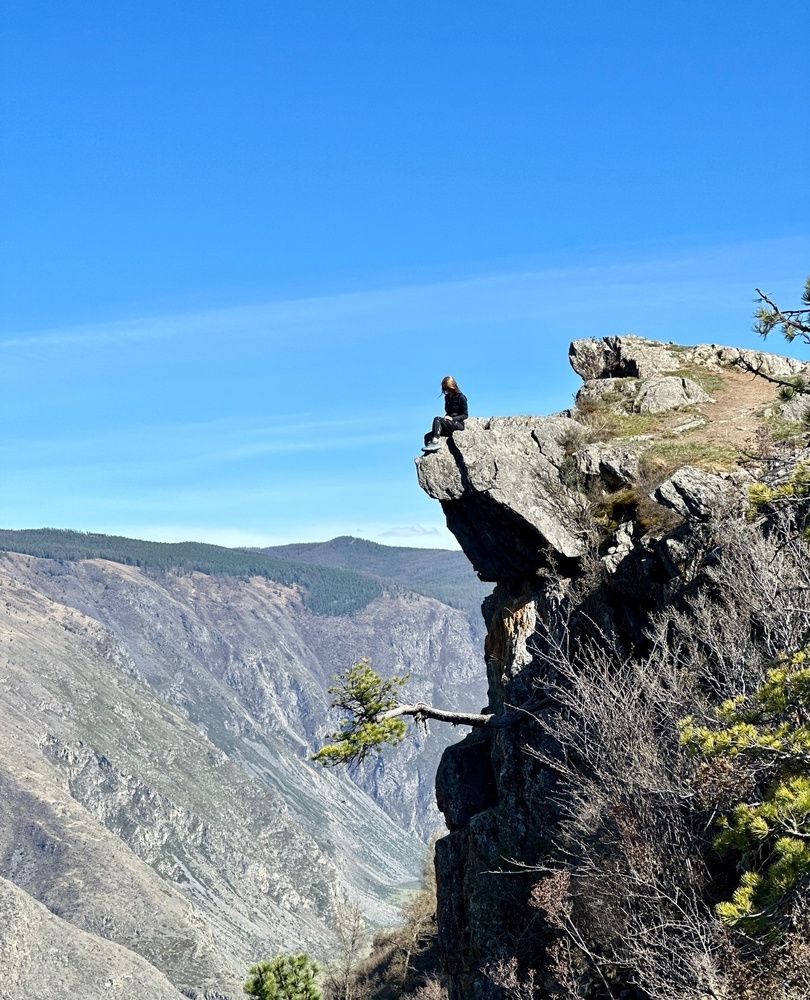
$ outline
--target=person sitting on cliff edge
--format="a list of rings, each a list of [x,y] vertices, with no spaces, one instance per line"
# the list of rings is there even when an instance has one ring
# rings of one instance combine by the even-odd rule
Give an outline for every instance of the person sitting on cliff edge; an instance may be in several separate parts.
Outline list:
[[[461,392],[455,379],[451,376],[444,376],[441,385],[441,389],[445,399],[445,416],[438,416],[434,418],[432,430],[425,435],[423,452],[428,453],[438,451],[441,436],[451,436],[454,431],[464,429],[464,422],[468,417],[468,405],[466,396]]]

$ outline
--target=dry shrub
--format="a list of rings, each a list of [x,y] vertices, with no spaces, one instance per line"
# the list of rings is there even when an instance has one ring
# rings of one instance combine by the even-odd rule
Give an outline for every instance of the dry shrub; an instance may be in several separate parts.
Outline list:
[[[433,862],[435,843],[429,848],[429,856],[423,872],[422,888],[408,895],[401,908],[402,922],[399,927],[378,934],[373,941],[371,955],[356,968],[356,979],[368,1000],[399,1000],[403,997],[416,997],[420,1000],[445,1000],[446,994],[439,978],[439,963],[437,947],[436,908],[436,883]]]
[[[808,942],[806,921],[782,942],[756,942],[724,929],[714,911],[724,874],[711,850],[713,816],[701,805],[719,790],[733,803],[741,778],[733,768],[699,772],[679,747],[678,722],[687,715],[704,716],[721,700],[757,688],[769,664],[786,650],[804,647],[810,636],[810,553],[787,519],[758,527],[733,518],[705,527],[684,601],[652,619],[646,655],[627,656],[614,639],[593,623],[571,621],[567,629],[548,628],[535,652],[545,667],[546,689],[557,706],[537,717],[543,735],[524,749],[559,776],[556,795],[561,816],[555,848],[536,868],[541,875],[532,898],[559,941],[549,956],[558,991],[567,996],[612,997],[624,994],[658,1000],[732,1000],[756,996],[792,1000],[808,996]],[[702,781],[715,786],[698,795]],[[509,983],[510,968],[497,973]],[[519,1000],[533,994],[508,993]]]
[[[448,995],[447,990],[439,978],[435,976],[429,976],[421,986],[413,993],[409,995],[415,1000],[447,1000]]]
[[[484,970],[490,980],[502,993],[509,1000],[538,1000],[542,995],[540,984],[540,976],[535,969],[524,970],[520,969],[515,957],[498,962]]]

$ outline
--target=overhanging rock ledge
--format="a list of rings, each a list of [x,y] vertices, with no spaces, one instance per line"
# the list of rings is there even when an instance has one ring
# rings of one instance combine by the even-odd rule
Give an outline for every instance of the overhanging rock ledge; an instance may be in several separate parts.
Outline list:
[[[416,459],[420,487],[442,505],[448,525],[482,579],[492,581],[527,578],[555,559],[569,562],[583,555],[584,545],[578,525],[581,518],[581,495],[565,486],[563,475],[570,444],[582,437],[581,425],[567,416],[470,418],[464,430],[443,441],[439,451]]]

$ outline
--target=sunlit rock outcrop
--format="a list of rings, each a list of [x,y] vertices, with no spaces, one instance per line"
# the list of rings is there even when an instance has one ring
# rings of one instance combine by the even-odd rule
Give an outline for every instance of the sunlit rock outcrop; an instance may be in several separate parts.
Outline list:
[[[625,655],[644,649],[653,615],[664,608],[676,606],[701,573],[702,560],[717,560],[722,553],[710,535],[712,519],[735,517],[745,524],[748,485],[760,476],[787,478],[807,454],[798,425],[789,458],[768,435],[767,412],[779,412],[778,385],[752,375],[753,370],[777,377],[806,373],[809,367],[789,358],[710,345],[683,347],[628,336],[574,342],[569,355],[573,367],[586,381],[574,407],[565,416],[472,418],[434,453],[416,460],[420,486],[441,504],[450,528],[480,575],[499,584],[484,606],[487,635],[485,644],[492,723],[445,751],[437,778],[437,797],[450,831],[437,845],[439,940],[452,1000],[507,997],[494,971],[502,960],[536,970],[535,996],[558,996],[548,969],[547,947],[553,936],[531,896],[539,865],[554,855],[561,789],[552,770],[526,747],[543,748],[543,730],[536,717],[548,708],[544,694],[555,654],[569,641],[589,635]],[[758,464],[747,456],[752,448],[772,448],[775,459]],[[586,879],[576,891],[588,892]]]

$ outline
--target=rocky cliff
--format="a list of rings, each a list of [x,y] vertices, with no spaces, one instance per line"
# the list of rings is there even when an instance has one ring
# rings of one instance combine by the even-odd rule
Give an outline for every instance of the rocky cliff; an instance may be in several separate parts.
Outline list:
[[[437,844],[439,942],[452,1000],[502,996],[646,996],[638,969],[613,970],[594,985],[559,959],[560,929],[588,894],[599,895],[594,873],[587,875],[587,858],[561,857],[561,815],[570,804],[561,774],[573,768],[549,720],[562,718],[554,690],[577,690],[578,678],[563,674],[563,662],[602,675],[602,688],[611,687],[608,654],[620,663],[632,657],[650,657],[655,626],[671,642],[679,620],[701,630],[692,601],[704,600],[718,574],[740,572],[725,565],[729,523],[747,533],[748,487],[756,481],[782,482],[810,458],[806,421],[810,396],[781,398],[776,380],[810,374],[810,366],[779,356],[706,345],[690,348],[630,337],[574,342],[569,360],[584,380],[573,409],[554,416],[473,418],[435,453],[417,460],[419,485],[442,505],[448,524],[481,577],[498,585],[484,607],[489,698],[494,721],[444,752],[437,779],[437,798],[451,832]],[[788,606],[776,631],[796,612],[796,629],[810,625],[810,606],[795,586],[788,602],[772,582],[768,597],[746,596],[726,609],[748,644],[734,653],[741,659],[763,644],[764,625],[750,622],[753,604],[773,602],[764,616]],[[611,816],[583,800],[591,833],[607,853],[628,803],[613,802]],[[576,887],[552,906],[544,895],[543,872]],[[672,981],[669,996],[732,996],[716,986],[681,994]],[[626,733],[643,728],[643,707],[637,702],[638,718],[616,719]],[[738,559],[757,543],[753,535],[739,544]],[[574,950],[580,957],[597,944],[582,939]],[[566,712],[588,717],[572,700]],[[587,728],[577,736],[586,757]]]

